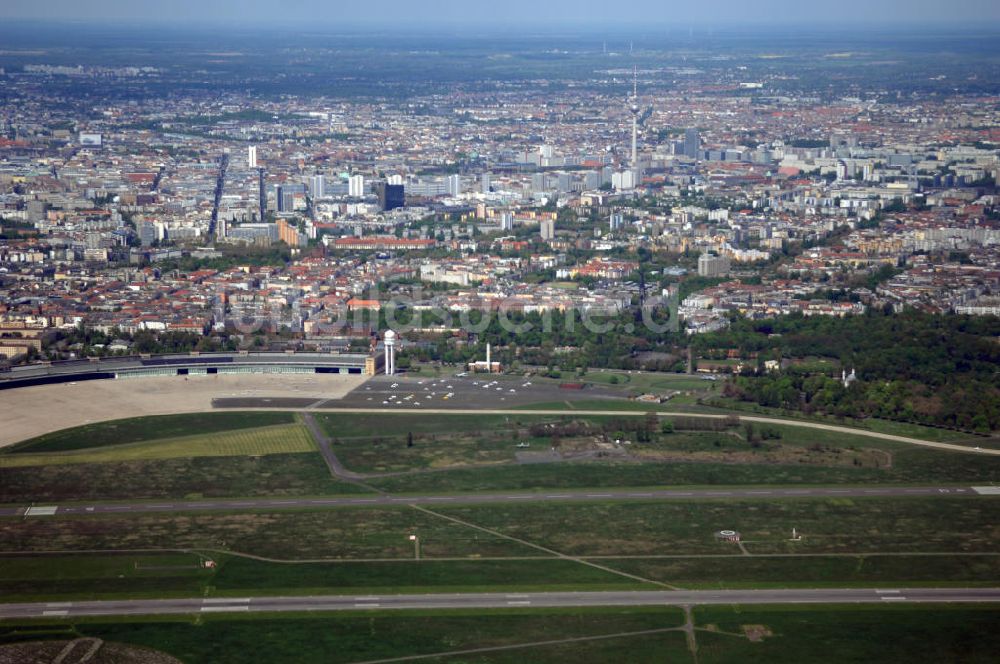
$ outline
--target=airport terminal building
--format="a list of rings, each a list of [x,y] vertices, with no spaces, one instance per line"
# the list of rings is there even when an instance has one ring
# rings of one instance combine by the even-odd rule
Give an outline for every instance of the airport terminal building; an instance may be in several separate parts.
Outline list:
[[[13,388],[92,380],[121,379],[162,376],[257,374],[343,374],[372,376],[381,370],[383,361],[381,353],[361,354],[239,352],[235,353],[200,353],[59,361],[15,367],[0,374],[0,390]]]

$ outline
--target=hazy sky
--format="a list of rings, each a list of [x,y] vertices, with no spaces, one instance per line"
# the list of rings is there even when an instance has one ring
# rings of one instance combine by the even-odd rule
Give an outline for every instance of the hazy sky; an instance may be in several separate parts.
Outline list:
[[[728,0],[629,0],[623,3],[610,0],[395,0],[141,0],[0,0],[0,19],[38,19],[56,21],[210,23],[229,22],[244,24],[300,24],[318,26],[366,23],[380,25],[433,24],[522,25],[534,32],[548,24],[612,23],[650,25],[731,24],[737,22],[769,23],[888,24],[976,23],[981,27],[1000,27],[1000,0]]]

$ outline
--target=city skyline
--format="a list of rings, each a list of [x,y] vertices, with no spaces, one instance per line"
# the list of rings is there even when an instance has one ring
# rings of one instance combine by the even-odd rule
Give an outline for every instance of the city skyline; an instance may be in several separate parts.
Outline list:
[[[941,25],[974,24],[981,27],[986,23],[1000,21],[1000,5],[988,0],[960,0],[946,4],[925,0],[870,3],[859,0],[846,0],[835,5],[815,6],[769,0],[750,5],[734,0],[724,0],[707,6],[639,0],[631,5],[631,13],[603,2],[558,0],[540,5],[522,0],[507,1],[502,7],[449,0],[431,3],[388,0],[380,4],[384,10],[374,17],[367,7],[345,3],[338,7],[315,0],[294,0],[281,4],[219,0],[207,3],[183,0],[165,5],[148,1],[102,0],[81,3],[70,0],[49,0],[42,2],[15,0],[0,5],[0,19],[54,22],[187,24],[195,26],[213,23],[244,25],[397,27],[406,26],[517,26],[531,32],[546,28],[545,22],[558,26],[628,25],[682,28],[700,26],[721,28],[739,24],[868,26]]]

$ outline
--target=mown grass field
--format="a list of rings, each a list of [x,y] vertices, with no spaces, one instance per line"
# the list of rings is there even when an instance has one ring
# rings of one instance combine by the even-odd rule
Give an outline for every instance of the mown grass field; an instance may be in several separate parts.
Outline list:
[[[651,442],[634,443],[625,449],[634,461],[686,461],[702,463],[749,464],[803,464],[827,467],[878,468],[891,466],[891,454],[881,451],[909,447],[901,443],[884,445],[861,436],[843,436],[830,432],[805,430],[793,427],[755,427],[755,431],[767,430],[780,433],[782,437],[756,446],[749,445],[743,428],[721,432],[679,431],[669,434],[655,433]],[[333,449],[346,467],[359,472],[397,472],[424,469],[438,470],[473,465],[485,466],[516,462],[517,452],[547,452],[553,443],[551,438],[532,436],[529,428],[508,422],[504,428],[455,433],[418,433],[413,436],[413,445],[409,447],[406,435],[388,435],[337,439]],[[584,435],[577,438],[560,441],[561,449],[571,456],[574,451],[597,451],[593,435]],[[581,417],[576,420],[598,424],[609,418]],[[560,471],[572,476],[576,469],[566,466]],[[528,448],[518,448],[517,444],[528,444]],[[636,438],[629,433],[626,438]]]
[[[356,472],[373,473],[408,471],[422,469],[441,469],[458,466],[485,465],[513,462],[515,458],[516,443],[505,437],[482,436],[475,438],[463,436],[443,437],[432,441],[427,438],[416,438],[413,447],[408,447],[405,435],[373,440],[339,441],[333,448],[338,457],[345,466]]]
[[[486,427],[463,432],[452,433],[448,431],[413,433],[413,446],[408,446],[408,434],[402,434],[340,438],[335,441],[333,449],[343,464],[354,471],[369,473],[397,472],[427,469],[439,470],[459,466],[485,466],[515,462],[517,451],[541,451],[549,449],[551,441],[531,436],[529,429],[512,422],[505,422],[503,427]],[[525,443],[531,447],[523,449],[516,446]]]
[[[200,555],[180,553],[90,553],[47,555],[0,555],[0,595],[8,601],[27,601],[210,596],[357,594],[484,592],[655,590],[661,586],[624,577],[598,568],[536,552],[539,558],[382,560],[333,562],[275,563],[215,552],[201,551],[218,564],[213,570],[199,567]],[[898,587],[937,586],[992,586],[1000,573],[1000,556],[993,554],[961,555],[898,555],[751,557],[734,552],[715,556],[654,558],[606,557],[589,559],[608,568],[685,589],[760,588],[875,587],[888,584]]]
[[[98,448],[46,453],[24,453],[0,455],[0,468],[73,464],[84,464],[199,457],[248,456],[312,452],[318,450],[315,443],[304,424],[289,424],[196,435],[134,443],[112,445]]]
[[[516,452],[546,452],[553,441],[531,436],[528,427],[537,422],[582,421],[600,425],[621,418],[567,414],[563,416],[429,416],[417,413],[392,414],[376,418],[343,413],[322,413],[316,418],[332,436],[336,453],[347,468],[362,473],[405,473],[370,480],[371,484],[389,492],[416,493],[516,489],[730,485],[920,483],[987,484],[1000,480],[1000,458],[939,451],[861,436],[783,425],[753,425],[758,435],[765,430],[782,435],[755,447],[748,444],[743,425],[722,433],[680,431],[655,435],[653,442],[631,445],[632,461],[609,456],[590,460],[540,464],[517,464]],[[331,480],[306,430],[299,424],[283,424],[56,452],[0,454],[0,502],[214,496],[316,495],[359,491],[358,487]],[[120,423],[105,423],[99,440],[107,442]],[[521,441],[531,445],[526,450],[515,447]],[[407,436],[413,433],[414,445],[407,447]]]
[[[876,439],[862,435],[804,428],[791,425],[749,423],[756,444],[748,443],[745,424],[722,432],[676,431],[671,434],[654,433],[651,441],[633,445],[627,449],[635,461],[698,462],[678,467],[632,467],[635,477],[661,477],[663,482],[696,484],[723,464],[731,468],[734,483],[761,481],[755,477],[774,476],[774,482],[913,481],[948,481],[949,469],[955,468],[956,481],[965,481],[967,469],[977,468],[978,481],[990,481],[992,471],[1000,469],[1000,460],[929,450],[904,443]],[[350,416],[340,415],[324,420],[329,431],[340,434],[334,438],[334,450],[347,467],[358,472],[393,473],[424,469],[440,470],[479,464],[485,466],[514,462],[518,451],[547,451],[553,441],[531,436],[528,426],[535,422],[573,421],[625,429],[641,420],[607,416],[580,416],[568,412],[563,416],[506,416],[476,419],[463,416],[429,418],[408,414],[388,417],[385,425],[362,434]],[[562,464],[542,470],[484,468],[485,476],[474,473],[473,478],[494,480],[504,477],[515,483],[541,473],[572,487],[574,475],[592,476],[601,472]],[[932,454],[940,461],[933,475],[925,478],[922,467],[910,461],[922,455]],[[402,491],[421,479],[401,477],[388,479],[387,489]],[[467,478],[447,473],[430,481],[436,490],[447,490],[449,476],[459,484]],[[614,459],[605,456],[601,465],[610,466],[609,476],[630,474],[628,469],[614,468]],[[623,484],[657,483],[632,479]],[[682,424],[683,415],[667,420]],[[515,445],[526,442],[531,447],[521,450]],[[414,446],[407,445],[408,435],[413,435]],[[765,441],[757,440],[763,433],[769,435]],[[496,484],[497,489],[517,485]],[[756,464],[767,468],[745,468]],[[805,478],[796,480],[801,471]]]
[[[802,463],[774,464],[765,463],[745,464],[718,462],[694,463],[685,461],[636,463],[607,460],[545,464],[496,466],[473,469],[451,469],[433,473],[375,478],[368,483],[385,491],[399,493],[424,493],[505,490],[617,487],[683,487],[737,485],[811,485],[918,484],[922,483],[976,485],[1000,481],[1000,458],[912,448],[894,452],[892,468],[856,467],[849,465],[825,466]]]
[[[555,503],[452,507],[439,511],[570,555],[635,555],[721,553],[738,551],[731,545],[717,542],[713,533],[723,529],[739,530],[750,553],[768,553],[965,552],[995,552],[1000,538],[1000,500],[986,497],[952,498],[943,495],[939,498],[896,498],[771,500],[703,500],[688,502],[600,502],[572,505]],[[790,542],[792,527],[802,535],[801,541]]]
[[[647,412],[654,411],[674,411],[726,415],[724,414],[770,417],[788,420],[790,427],[797,421],[821,423],[857,429],[861,432],[869,431],[909,437],[925,440],[970,445],[996,445],[995,441],[963,432],[908,423],[876,419],[860,420],[845,418],[814,416],[808,417],[801,413],[761,407],[754,404],[718,398],[713,399],[726,407],[716,407],[698,404],[694,397],[682,395],[660,404],[651,404],[634,401],[598,400],[562,401],[547,402],[513,407],[517,410],[537,410],[574,411],[590,410]],[[691,389],[676,387],[672,389]]]
[[[343,593],[440,592],[654,589],[660,583],[689,588],[936,586],[991,586],[1000,573],[1000,498],[935,498],[655,501],[450,506],[435,508],[436,514],[405,507],[227,513],[118,515],[0,520],[0,595],[24,600],[151,596],[226,596]],[[211,572],[195,568],[191,554],[141,552],[164,549],[195,551],[212,557],[220,564]],[[715,532],[729,528],[741,531],[745,549],[716,540]],[[420,536],[422,559],[416,560],[410,534]],[[598,563],[603,570],[550,552]],[[249,559],[226,551],[277,559],[273,561]],[[803,539],[790,541],[793,526]],[[31,552],[66,552],[33,556]]]
[[[631,445],[632,461],[610,456],[590,461],[521,465],[514,463],[517,441],[531,444],[525,451],[547,451],[552,441],[524,436],[524,427],[532,421],[572,420],[601,424],[618,418],[567,414],[563,416],[546,418],[508,417],[499,428],[470,418],[426,418],[421,429],[414,433],[414,447],[407,447],[405,431],[417,416],[407,414],[389,422],[380,435],[337,438],[334,448],[346,466],[360,472],[396,472],[432,468],[439,472],[372,478],[371,484],[390,492],[438,492],[509,489],[606,487],[617,486],[695,486],[700,485],[925,483],[986,484],[1000,480],[1000,458],[936,450],[854,434],[805,428],[787,424],[751,424],[754,435],[780,435],[750,446],[744,424],[719,433],[680,431],[670,434],[655,434],[653,442]],[[460,468],[475,463],[485,464],[479,468]]]
[[[689,652],[681,626],[685,620],[680,609],[669,607],[540,610],[516,609],[471,612],[433,611],[240,616],[228,615],[164,618],[95,618],[72,621],[32,620],[6,621],[0,629],[0,643],[91,637],[164,651],[188,664],[244,664],[252,648],[252,661],[314,663],[362,662],[421,655],[431,662],[466,662],[480,664],[560,664],[570,661],[582,664],[676,662],[683,664],[798,664],[802,662],[825,664],[857,664],[877,662],[992,664],[1000,647],[1000,631],[995,629],[1000,610],[996,605],[924,605],[717,606],[693,608],[697,656]],[[508,649],[453,656],[454,651],[504,646]],[[532,645],[555,639],[587,639],[611,637],[549,645]],[[655,629],[653,634],[626,635]]]
[[[820,606],[787,607],[698,607],[693,610],[697,627],[715,629],[718,633],[698,630],[698,661],[702,664],[773,664],[777,662],[802,662],[835,664],[881,662],[985,664],[995,662],[1000,646],[1000,630],[995,629],[1000,617],[1000,607],[990,605]],[[744,626],[761,625],[773,634],[754,644],[743,637]]]
[[[223,497],[292,496],[355,493],[367,491],[363,487],[333,479],[321,455],[317,452],[247,456],[203,457],[88,463],[0,468],[0,503],[25,504],[32,502],[57,503],[71,501],[114,500],[191,499]]]
[[[473,613],[452,611],[349,614],[266,615],[247,617],[200,616],[196,622],[190,618],[90,619],[71,623],[9,622],[0,627],[0,643],[30,639],[91,637],[143,646],[165,652],[188,664],[244,664],[248,662],[294,662],[298,664],[330,664],[379,660],[393,657],[442,654],[467,649],[528,644],[556,639],[584,638],[643,631],[677,629],[683,622],[682,612],[676,608],[650,607],[644,608],[586,609],[555,611],[513,609]],[[527,647],[426,661],[561,664],[570,660],[581,664],[600,664],[625,658],[630,662],[690,661],[683,632],[661,631],[655,634]]]
[[[282,559],[409,559],[414,553],[408,535],[418,533],[425,558],[538,556],[538,550],[503,537],[511,536],[573,556],[647,556],[691,554],[737,554],[735,546],[717,541],[714,533],[725,528],[741,531],[747,551],[758,554],[899,553],[945,552],[994,553],[1000,540],[1000,498],[943,496],[931,498],[863,498],[758,500],[730,499],[678,501],[599,501],[579,503],[515,503],[437,507],[435,512],[499,532],[499,536],[408,507],[354,507],[329,510],[296,510],[250,513],[147,514],[76,516],[70,518],[0,519],[0,550],[13,552],[161,548],[207,548],[229,550]],[[790,542],[792,527],[802,535],[801,541]]]
[[[149,596],[195,596],[203,594],[214,575],[213,571],[201,566],[202,556],[188,553],[136,553],[124,554],[106,553],[105,554],[0,556],[0,595],[11,601],[15,598],[30,601],[58,596],[83,599],[89,597],[114,596],[131,596],[138,591]]]
[[[271,426],[295,423],[295,414],[286,412],[214,412],[176,415],[149,416],[102,422],[61,430],[19,443],[0,450],[0,454],[61,452],[139,442]]]
[[[42,601],[57,598],[64,600],[108,598],[314,594],[382,594],[389,593],[584,590],[591,591],[653,589],[657,586],[643,583],[596,568],[561,559],[416,560],[316,563],[275,563],[202,550],[202,554],[218,564],[213,570],[199,567],[201,555],[178,553],[121,553],[0,556],[0,595],[8,601]]]
[[[763,557],[739,555],[735,552],[732,556],[704,558],[633,558],[599,559],[606,566],[646,578],[686,588],[714,589],[723,588],[764,588],[871,587],[886,584],[907,587],[949,585],[966,587],[979,586],[993,586],[1000,577],[1000,552],[970,555],[878,555]]]
[[[317,421],[329,436],[334,439],[361,437],[404,436],[408,433],[421,434],[474,432],[506,427],[512,418],[508,416],[488,415],[481,416],[462,414],[448,415],[412,413],[386,413],[375,416],[328,412],[314,414]],[[515,418],[521,422],[543,421],[544,418],[526,416]]]
[[[536,550],[505,539],[469,529],[406,507],[373,509],[349,508],[335,510],[181,514],[158,514],[119,516],[91,516],[69,519],[34,520],[0,519],[0,550],[11,552],[170,548],[229,550],[280,559],[369,559],[374,558],[411,559],[415,552],[409,534],[419,534],[424,557],[512,556],[536,554]]]

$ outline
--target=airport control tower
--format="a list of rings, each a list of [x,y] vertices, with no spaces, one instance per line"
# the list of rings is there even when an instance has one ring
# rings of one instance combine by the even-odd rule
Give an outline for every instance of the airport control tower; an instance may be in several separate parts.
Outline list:
[[[385,375],[394,375],[395,371],[395,356],[396,348],[395,348],[397,336],[393,330],[387,330],[383,339],[385,350]]]

